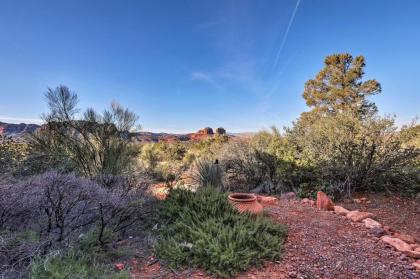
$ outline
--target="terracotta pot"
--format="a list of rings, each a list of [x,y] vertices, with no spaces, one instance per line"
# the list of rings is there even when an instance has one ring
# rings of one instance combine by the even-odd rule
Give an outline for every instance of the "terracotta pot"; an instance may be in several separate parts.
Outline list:
[[[256,215],[262,214],[263,210],[263,206],[258,202],[257,198],[254,194],[242,193],[233,193],[228,196],[229,203],[230,202],[240,213],[247,212]]]

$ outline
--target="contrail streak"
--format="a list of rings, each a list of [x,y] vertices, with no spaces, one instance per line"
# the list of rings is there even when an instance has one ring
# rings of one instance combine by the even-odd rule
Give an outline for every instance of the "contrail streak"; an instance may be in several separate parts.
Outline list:
[[[278,51],[276,57],[274,61],[273,68],[274,68],[277,66],[280,55],[286,42],[291,26],[292,25],[296,14],[300,4],[301,0],[297,0],[296,5],[293,11],[292,15],[290,19],[284,35]]]

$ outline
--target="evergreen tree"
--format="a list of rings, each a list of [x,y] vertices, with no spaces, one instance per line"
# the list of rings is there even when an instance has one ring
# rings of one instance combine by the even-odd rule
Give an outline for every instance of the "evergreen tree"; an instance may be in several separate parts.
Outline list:
[[[325,66],[317,75],[314,79],[308,80],[305,85],[303,96],[308,106],[313,108],[313,111],[324,113],[334,113],[346,111],[352,111],[361,116],[376,112],[377,109],[374,103],[367,100],[366,97],[382,92],[380,83],[373,79],[365,81],[362,80],[364,74],[365,60],[363,56],[354,57],[348,53],[331,55],[326,57],[324,62]]]

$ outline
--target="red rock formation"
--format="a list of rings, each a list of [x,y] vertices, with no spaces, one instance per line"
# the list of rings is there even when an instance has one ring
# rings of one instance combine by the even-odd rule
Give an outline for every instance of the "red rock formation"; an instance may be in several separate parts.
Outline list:
[[[225,135],[226,134],[226,130],[222,127],[220,127],[216,129],[216,134],[221,135]]]
[[[198,134],[212,135],[214,134],[213,129],[209,127],[205,127],[205,128],[199,130],[197,133]]]
[[[323,192],[322,191],[318,191],[317,193],[317,197],[316,204],[317,208],[322,210],[333,211],[334,209],[334,204],[330,198]]]

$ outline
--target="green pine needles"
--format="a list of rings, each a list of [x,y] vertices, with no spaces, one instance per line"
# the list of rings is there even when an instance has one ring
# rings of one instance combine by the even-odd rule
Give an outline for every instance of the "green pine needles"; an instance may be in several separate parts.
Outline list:
[[[286,234],[285,226],[273,222],[268,218],[261,216],[256,217],[245,214],[240,214],[232,208],[227,199],[227,195],[218,191],[212,187],[203,187],[196,192],[180,189],[175,189],[171,191],[167,199],[163,201],[162,218],[167,224],[161,230],[161,238],[156,247],[156,253],[162,259],[166,260],[171,267],[176,268],[193,265],[204,269],[211,274],[220,277],[229,278],[240,272],[246,271],[249,267],[262,264],[263,260],[276,260],[280,258],[282,251],[282,244]]]

